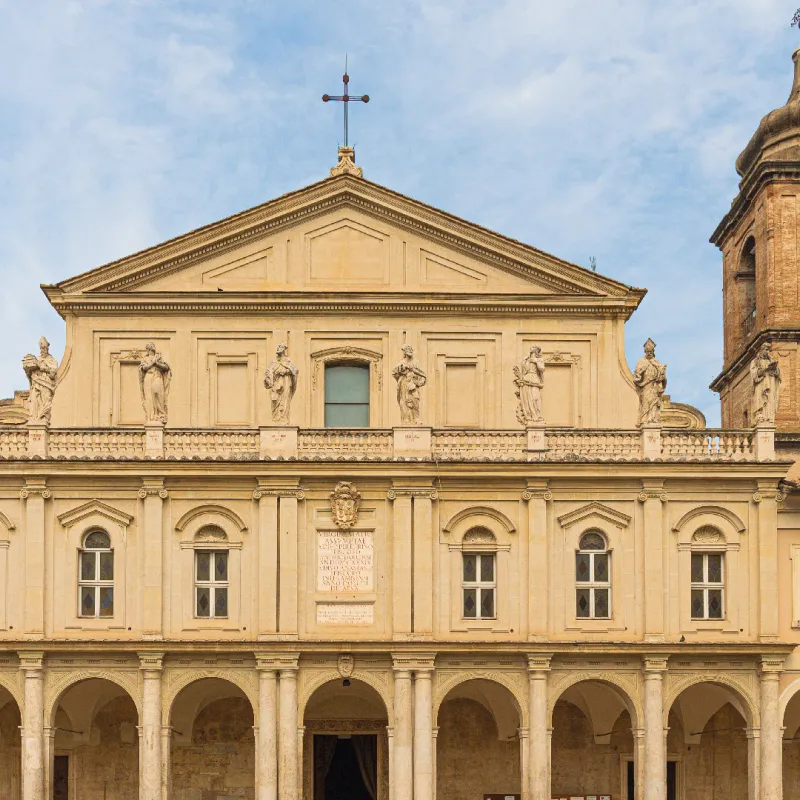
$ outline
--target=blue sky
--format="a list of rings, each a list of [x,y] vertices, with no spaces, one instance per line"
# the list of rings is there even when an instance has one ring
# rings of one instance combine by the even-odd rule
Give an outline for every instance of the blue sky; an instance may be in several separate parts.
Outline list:
[[[712,426],[719,422],[717,398],[706,387],[722,366],[720,256],[707,239],[734,197],[738,184],[733,162],[766,112],[786,102],[791,84],[791,54],[800,37],[788,24],[798,3],[773,0],[371,0],[273,2],[263,0],[0,0],[0,270],[2,274],[0,397],[27,386],[19,361],[45,333],[61,358],[64,326],[38,288],[316,181],[332,166],[341,136],[341,108],[322,104],[321,93],[339,93],[344,54],[348,52],[352,92],[370,94],[373,102],[353,109],[350,135],[367,178],[585,266],[594,255],[600,272],[650,291],[627,327],[628,359],[635,362],[648,335],[658,342],[658,357],[669,365],[670,395],[701,407]]]

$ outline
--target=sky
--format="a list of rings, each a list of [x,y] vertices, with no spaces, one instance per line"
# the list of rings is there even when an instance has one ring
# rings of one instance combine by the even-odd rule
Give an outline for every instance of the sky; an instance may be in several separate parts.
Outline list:
[[[64,326],[40,288],[326,177],[341,142],[341,106],[321,103],[322,93],[340,94],[344,57],[348,53],[351,93],[369,93],[372,102],[352,108],[350,136],[366,178],[584,266],[595,256],[599,273],[650,291],[626,330],[628,359],[634,364],[648,335],[658,343],[657,357],[668,365],[670,397],[700,407],[712,427],[719,424],[718,400],[707,386],[722,367],[721,259],[708,239],[738,191],[734,163],[764,114],[786,102],[792,81],[791,54],[800,37],[790,24],[797,0],[337,0],[0,0],[0,336],[0,397],[28,386],[19,361],[46,334],[58,359],[64,348]]]

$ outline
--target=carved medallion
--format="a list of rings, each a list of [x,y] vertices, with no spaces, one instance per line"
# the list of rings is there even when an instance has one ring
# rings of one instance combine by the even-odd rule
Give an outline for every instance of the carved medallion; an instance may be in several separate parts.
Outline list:
[[[333,521],[340,529],[345,530],[350,528],[357,522],[358,508],[361,497],[354,484],[350,482],[342,481],[337,484],[334,490],[330,495]]]
[[[711,526],[704,526],[696,531],[692,538],[692,542],[703,544],[717,544],[722,543],[725,541],[721,532],[717,529]]]
[[[338,658],[338,662],[337,664],[340,675],[344,678],[348,678],[353,674],[354,668],[354,658],[352,654],[340,654]]]

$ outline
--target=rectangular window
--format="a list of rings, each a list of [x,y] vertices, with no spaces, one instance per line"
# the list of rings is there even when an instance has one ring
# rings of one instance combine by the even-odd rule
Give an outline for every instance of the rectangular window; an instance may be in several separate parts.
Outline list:
[[[577,552],[576,557],[576,619],[609,619],[611,615],[611,603],[610,552]]]
[[[196,551],[195,556],[196,569],[195,578],[195,600],[196,608],[195,617],[200,618],[228,618],[228,551],[222,550],[214,551]]]
[[[692,619],[724,620],[724,559],[722,553],[691,553],[691,615]]]
[[[113,585],[114,571],[114,555],[112,549],[85,549],[79,551],[79,616],[86,618],[111,618],[114,614],[114,589]],[[87,538],[87,547],[91,547],[95,544]],[[108,535],[103,532],[102,536],[108,539]]]
[[[468,619],[496,619],[496,571],[495,554],[465,554],[463,556],[463,618]]]
[[[370,369],[368,364],[358,364],[354,365],[326,365],[325,370],[325,427],[369,427],[369,391]]]

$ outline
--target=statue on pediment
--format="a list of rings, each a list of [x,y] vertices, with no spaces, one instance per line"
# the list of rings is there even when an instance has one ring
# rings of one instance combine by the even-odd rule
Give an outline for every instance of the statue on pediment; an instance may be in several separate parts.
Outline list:
[[[666,365],[659,362],[655,357],[656,344],[649,337],[644,346],[644,357],[640,359],[636,366],[633,377],[635,386],[639,396],[639,407],[637,425],[650,424],[659,424],[661,420],[662,398],[667,384]]]
[[[524,427],[543,422],[541,391],[544,385],[545,363],[541,348],[536,345],[532,345],[528,355],[521,363],[513,368],[515,392],[518,399],[517,414],[517,419]]]
[[[157,422],[166,425],[168,414],[168,398],[171,379],[171,368],[157,351],[154,342],[147,342],[146,347],[146,352],[139,364],[139,381],[142,404],[144,410],[146,423]]]
[[[29,421],[49,423],[51,417],[52,405],[56,387],[56,378],[58,370],[58,362],[49,352],[49,342],[44,336],[39,339],[40,356],[29,354],[24,357],[22,364],[30,385],[29,402]]]
[[[399,406],[402,425],[415,425],[420,423],[420,390],[427,383],[427,376],[414,357],[413,347],[406,345],[402,348],[403,360],[395,366],[392,374],[397,383],[397,401]]]
[[[291,401],[296,390],[299,371],[287,354],[288,346],[284,342],[276,349],[276,358],[267,369],[264,380],[265,387],[270,391],[272,417],[274,423],[289,424],[290,410]]]
[[[750,374],[752,385],[752,421],[754,425],[764,424],[769,425],[774,424],[777,410],[781,383],[781,373],[778,361],[772,354],[770,344],[764,342],[750,365]]]

